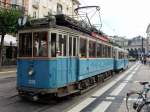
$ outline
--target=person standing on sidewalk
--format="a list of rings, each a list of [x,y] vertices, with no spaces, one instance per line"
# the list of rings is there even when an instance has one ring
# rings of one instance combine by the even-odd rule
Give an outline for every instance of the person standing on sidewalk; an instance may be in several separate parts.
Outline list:
[[[145,55],[144,57],[144,65],[146,65],[147,61],[147,57]]]

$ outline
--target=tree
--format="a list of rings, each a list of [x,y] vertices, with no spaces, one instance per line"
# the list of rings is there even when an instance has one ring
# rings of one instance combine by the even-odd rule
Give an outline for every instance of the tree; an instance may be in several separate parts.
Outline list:
[[[18,9],[12,8],[7,9],[5,8],[0,8],[0,33],[1,37],[0,50],[0,68],[2,65],[2,57],[3,53],[2,50],[3,52],[4,42],[4,38],[7,32],[8,33],[13,33],[17,31],[17,23],[18,19],[21,15],[21,13]]]

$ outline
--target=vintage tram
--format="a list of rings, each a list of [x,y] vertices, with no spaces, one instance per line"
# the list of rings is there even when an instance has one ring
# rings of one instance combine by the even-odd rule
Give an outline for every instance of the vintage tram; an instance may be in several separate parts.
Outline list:
[[[112,75],[115,70],[119,70],[127,68],[128,64],[127,55],[126,51],[114,46],[108,42],[108,38],[104,36],[99,33],[94,32],[90,29],[86,29],[79,24],[78,21],[74,20],[67,16],[63,15],[57,15],[52,18],[45,18],[34,20],[24,26],[19,29],[18,34],[19,46],[19,51],[17,67],[17,89],[20,96],[26,96],[30,97],[34,100],[38,100],[38,98],[44,95],[47,95],[60,97],[64,96],[81,91],[94,86],[100,81]]]

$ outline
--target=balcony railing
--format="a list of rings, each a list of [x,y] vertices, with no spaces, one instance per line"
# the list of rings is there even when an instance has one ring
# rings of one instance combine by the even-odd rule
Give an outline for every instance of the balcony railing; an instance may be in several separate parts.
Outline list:
[[[10,8],[14,8],[20,11],[21,11],[22,14],[25,14],[26,10],[25,11],[25,7],[18,5],[14,4],[10,4],[5,2],[0,1],[0,8],[4,8],[9,9]]]

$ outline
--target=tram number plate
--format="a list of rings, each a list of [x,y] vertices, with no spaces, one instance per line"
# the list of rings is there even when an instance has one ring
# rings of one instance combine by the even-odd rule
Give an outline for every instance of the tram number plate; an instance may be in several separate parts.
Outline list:
[[[37,82],[34,80],[29,80],[28,83],[31,84],[35,84]]]

